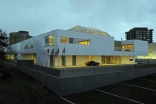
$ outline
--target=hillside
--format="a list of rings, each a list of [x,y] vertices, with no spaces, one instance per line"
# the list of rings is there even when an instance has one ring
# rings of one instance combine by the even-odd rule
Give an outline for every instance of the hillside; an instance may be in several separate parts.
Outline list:
[[[55,94],[48,89],[39,82],[33,78],[15,69],[11,68],[9,68],[9,71],[11,75],[11,77],[8,81],[1,78],[0,79],[0,104],[35,104],[36,101],[36,104],[42,104],[43,101],[43,104],[66,104],[66,102],[60,98]],[[0,68],[0,72],[1,74],[4,70],[4,68]]]

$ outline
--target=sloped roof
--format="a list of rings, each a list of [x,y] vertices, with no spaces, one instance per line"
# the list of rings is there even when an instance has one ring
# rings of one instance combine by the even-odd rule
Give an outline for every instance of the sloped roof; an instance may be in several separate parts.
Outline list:
[[[78,26],[78,25],[74,27],[73,27],[67,30],[71,31],[80,32],[92,34],[98,35],[109,36],[111,36],[109,34],[101,30],[95,28],[91,28],[82,26]]]

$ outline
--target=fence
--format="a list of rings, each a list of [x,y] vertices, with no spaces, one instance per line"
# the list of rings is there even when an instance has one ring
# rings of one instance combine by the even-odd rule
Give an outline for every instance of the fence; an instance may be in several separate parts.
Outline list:
[[[60,70],[52,68],[41,66],[27,63],[22,62],[24,63],[21,62],[16,65],[21,66],[31,69],[38,71],[39,71],[50,74],[55,76],[60,77]]]
[[[55,69],[47,68],[40,66],[32,65],[22,63],[24,64],[18,65],[18,66],[14,64],[9,64],[13,67],[33,77],[46,85],[48,88],[59,96],[63,96],[71,94],[78,93],[85,91],[91,90],[96,88],[113,84],[124,81],[133,79],[138,77],[145,76],[151,74],[156,73],[156,64],[142,65],[135,65],[125,66],[121,66],[113,67],[115,66],[109,67],[95,67],[93,68],[89,67],[85,69],[81,68],[69,69],[64,70],[64,69],[59,70]],[[53,73],[52,74],[44,70],[46,70],[57,71]],[[57,75],[58,76],[53,76],[53,75]]]
[[[146,64],[144,65],[135,65],[119,66],[115,66],[99,67],[88,67],[80,68],[76,68],[70,69],[72,68],[65,70],[61,70],[60,73],[60,77],[63,78],[70,77],[83,76],[90,75],[99,74],[112,73],[125,71],[132,70],[137,70],[149,68],[153,68],[156,67],[156,64]]]
[[[99,67],[95,66],[97,67],[92,66],[94,67],[82,67],[74,68],[58,69],[52,68],[41,66],[31,64],[27,63],[22,63],[21,61],[21,63],[17,65],[21,66],[35,70],[50,74],[61,78],[72,77],[80,76],[91,75],[98,74],[111,73],[123,71],[134,70],[136,70],[150,68],[156,67],[156,64],[149,64],[139,65],[135,65],[119,66],[115,66]]]

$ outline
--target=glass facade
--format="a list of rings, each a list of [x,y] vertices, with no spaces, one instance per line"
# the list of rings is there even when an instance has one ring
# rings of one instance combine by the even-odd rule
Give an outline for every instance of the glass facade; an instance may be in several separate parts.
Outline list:
[[[53,35],[48,35],[50,36],[46,36],[45,39],[45,46],[50,46],[55,44],[55,36]]]
[[[65,43],[69,44],[69,37],[65,37],[61,36],[60,39],[60,43]]]
[[[133,44],[130,44],[126,45],[122,45],[122,51],[134,51],[134,47]]]

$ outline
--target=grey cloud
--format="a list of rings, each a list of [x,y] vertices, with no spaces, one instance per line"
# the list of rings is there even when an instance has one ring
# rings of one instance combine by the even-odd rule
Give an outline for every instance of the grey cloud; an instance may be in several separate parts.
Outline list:
[[[47,1],[39,0],[17,0],[13,1],[7,0],[1,0],[0,3],[0,13],[4,16],[0,16],[0,28],[2,28],[8,32],[11,32],[21,30],[26,30],[30,32],[30,34],[35,36],[46,32],[55,29],[67,29],[72,27],[76,25],[80,25],[95,28],[97,28],[107,32],[112,36],[114,36],[116,40],[117,39],[125,38],[125,32],[134,27],[148,27],[154,29],[154,34],[156,33],[155,30],[156,26],[154,22],[156,21],[155,17],[156,15],[156,11],[155,13],[156,8],[155,5],[156,1],[154,0],[45,0]],[[154,36],[154,41],[156,41],[156,39]]]

